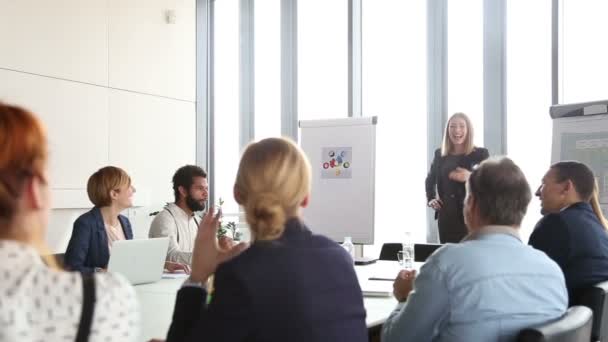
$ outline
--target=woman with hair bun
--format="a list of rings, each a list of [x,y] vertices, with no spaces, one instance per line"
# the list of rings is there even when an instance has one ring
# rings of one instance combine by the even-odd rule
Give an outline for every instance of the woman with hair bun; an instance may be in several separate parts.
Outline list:
[[[215,214],[212,207],[200,224],[193,253],[191,275],[178,293],[173,321],[166,341],[202,340],[207,341],[255,341],[280,342],[351,341],[368,341],[362,295],[351,258],[341,246],[325,237],[311,232],[301,220],[300,208],[306,206],[309,200],[311,177],[310,165],[301,150],[290,140],[282,138],[269,138],[249,145],[241,158],[234,188],[235,199],[244,208],[252,236],[251,246],[241,244],[222,250],[215,239],[220,213]],[[212,301],[207,305],[206,281],[214,273],[214,291]]]

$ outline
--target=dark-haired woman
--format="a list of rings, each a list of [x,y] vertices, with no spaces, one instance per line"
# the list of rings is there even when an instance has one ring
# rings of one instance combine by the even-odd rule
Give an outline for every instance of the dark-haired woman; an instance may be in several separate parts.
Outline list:
[[[593,173],[589,167],[582,163],[574,161],[563,161],[552,165],[543,178],[542,183],[536,193],[540,198],[542,209],[546,214],[537,224],[529,240],[530,245],[543,251],[559,265],[564,273],[571,303],[577,289],[608,280],[608,237],[606,229],[606,221],[601,211],[598,199],[596,181]]]

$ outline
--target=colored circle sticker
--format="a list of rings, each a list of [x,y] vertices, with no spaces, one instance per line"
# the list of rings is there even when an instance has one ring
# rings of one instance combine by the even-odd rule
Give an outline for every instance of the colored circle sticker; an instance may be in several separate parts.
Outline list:
[[[343,165],[344,168],[349,168],[350,167],[350,163],[349,162],[345,162]]]
[[[333,151],[329,151],[328,155],[330,156],[328,157],[334,157],[335,156],[335,152]]]
[[[330,163],[327,162],[323,163],[323,167],[324,169],[328,169],[329,168],[329,164]]]

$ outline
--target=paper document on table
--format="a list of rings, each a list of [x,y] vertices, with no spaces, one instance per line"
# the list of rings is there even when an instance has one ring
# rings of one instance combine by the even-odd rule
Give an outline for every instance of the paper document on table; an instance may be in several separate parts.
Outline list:
[[[390,263],[380,265],[369,272],[365,273],[371,278],[378,278],[395,280],[399,273],[403,268],[396,262]]]
[[[172,273],[164,272],[162,276],[162,279],[176,279],[185,278],[189,276],[189,275],[182,271],[177,271],[179,272]]]
[[[402,269],[396,268],[395,269],[375,270],[374,272],[370,272],[369,274],[369,278],[376,279],[389,279],[393,281],[395,280],[401,270]]]
[[[361,288],[364,296],[383,297],[388,297],[392,296],[393,292],[393,281],[377,280],[366,280],[361,282]]]

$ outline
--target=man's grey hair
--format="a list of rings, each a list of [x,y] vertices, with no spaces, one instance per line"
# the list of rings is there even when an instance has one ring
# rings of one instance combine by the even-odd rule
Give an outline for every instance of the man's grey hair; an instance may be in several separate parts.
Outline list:
[[[473,196],[478,207],[480,216],[489,224],[498,225],[520,226],[525,215],[529,203],[531,199],[531,189],[522,171],[511,159],[504,157],[498,157],[489,159],[483,162],[476,168],[472,172],[467,183],[467,196]]]

